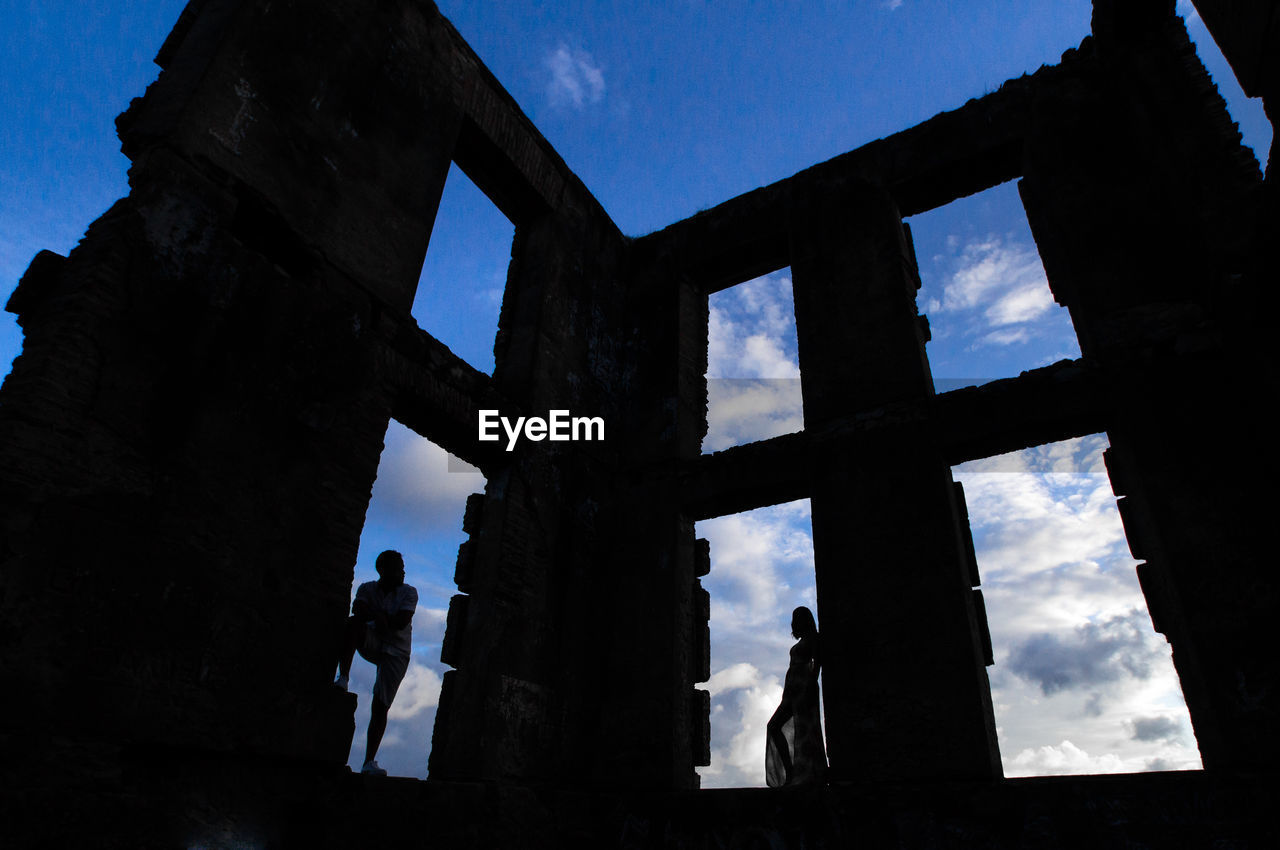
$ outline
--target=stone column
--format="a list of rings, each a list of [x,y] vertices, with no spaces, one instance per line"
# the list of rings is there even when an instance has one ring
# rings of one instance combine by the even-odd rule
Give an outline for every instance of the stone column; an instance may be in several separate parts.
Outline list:
[[[791,251],[806,430],[846,427],[854,433],[840,452],[814,459],[812,466],[812,510],[828,753],[833,779],[990,778],[1002,775],[971,578],[959,532],[960,514],[949,469],[939,450],[928,417],[932,382],[924,352],[925,330],[915,311],[915,293],[919,285],[910,242],[891,199],[882,190],[863,185],[804,204],[792,217]]]

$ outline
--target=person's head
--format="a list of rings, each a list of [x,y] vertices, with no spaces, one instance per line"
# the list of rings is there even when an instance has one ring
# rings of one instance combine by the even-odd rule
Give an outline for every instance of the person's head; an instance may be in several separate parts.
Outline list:
[[[814,616],[810,609],[803,605],[794,609],[792,617],[791,627],[793,636],[798,639],[812,636],[817,634],[817,628]]]
[[[401,554],[393,550],[387,550],[378,555],[375,562],[375,569],[379,576],[379,580],[386,586],[393,588],[402,584],[405,576],[404,562]]]

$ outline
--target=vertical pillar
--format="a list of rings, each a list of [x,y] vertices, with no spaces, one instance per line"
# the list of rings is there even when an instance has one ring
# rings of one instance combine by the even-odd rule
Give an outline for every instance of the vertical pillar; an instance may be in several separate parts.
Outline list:
[[[1262,399],[1269,397],[1266,380],[1250,362],[1257,350],[1251,335],[1258,299],[1240,285],[1254,259],[1248,254],[1259,176],[1182,27],[1171,17],[1138,28],[1114,26],[1115,4],[1095,3],[1094,34],[1100,44],[1093,94],[1069,105],[1042,104],[1028,138],[1021,196],[1056,298],[1070,309],[1085,359],[1103,376],[1110,393],[1108,467],[1133,556],[1155,628],[1167,636],[1206,769],[1262,769],[1280,755],[1274,614],[1277,591],[1269,503],[1257,497],[1273,486],[1277,458]]]
[[[925,336],[914,306],[918,280],[909,241],[890,197],[882,190],[864,186],[808,204],[792,216],[791,251],[806,430],[841,421],[854,424],[858,435],[838,454],[817,459],[811,472],[813,525],[828,751],[833,779],[992,778],[1002,774],[974,598],[957,524],[960,518],[949,469],[937,447],[926,413],[933,386],[923,348]],[[876,429],[876,419],[894,420],[894,428]]]

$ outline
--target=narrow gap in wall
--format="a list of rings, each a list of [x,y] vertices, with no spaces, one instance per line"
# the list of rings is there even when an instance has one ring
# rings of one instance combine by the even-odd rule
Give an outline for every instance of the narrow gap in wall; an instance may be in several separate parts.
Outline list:
[[[709,303],[708,368],[708,432],[703,441],[704,454],[802,430],[803,416],[790,268],[783,269],[710,295]]]
[[[1068,310],[1055,303],[1013,180],[909,219],[922,285],[917,295],[918,311],[928,319],[931,336],[926,348],[936,391],[944,392],[1017,374],[1081,355]]]
[[[515,232],[514,226],[498,208],[455,164],[451,164],[420,276],[412,313],[419,326],[448,347],[455,354],[480,371],[491,375],[494,367],[493,347]]]
[[[996,664],[988,669],[1005,776],[1130,772],[1200,768],[1200,759],[1168,643],[1153,627],[1102,459],[1107,437],[1097,434],[966,463],[952,469],[965,492]]]
[[[475,469],[394,420],[390,421],[360,541],[351,599],[361,583],[377,579],[374,564],[378,553],[390,549],[401,552],[405,563],[405,581],[418,591],[418,604],[412,623],[412,658],[407,672],[390,708],[387,728],[377,755],[378,764],[394,776],[425,778],[442,676],[447,668],[439,660],[449,600],[457,591],[452,579],[459,545],[467,538],[461,527],[467,495],[484,491],[485,477]],[[375,667],[357,654],[352,666],[349,689],[357,695],[356,725],[348,766],[359,772],[364,760],[372,690],[375,676]]]
[[[697,769],[704,788],[765,786],[765,726],[778,707],[793,642],[790,626],[793,609],[804,604],[817,615],[809,499],[805,499],[698,522],[695,533],[710,542],[710,572],[701,580],[710,597],[711,679],[697,686],[711,693],[711,765]]]
[[[1231,67],[1190,0],[1177,0],[1177,13],[1184,18],[1189,38],[1195,46],[1197,54],[1208,71],[1228,106],[1231,117],[1237,124],[1242,136],[1242,143],[1251,149],[1262,168],[1266,169],[1273,133],[1272,123],[1267,119],[1261,97],[1250,98],[1245,95]]]

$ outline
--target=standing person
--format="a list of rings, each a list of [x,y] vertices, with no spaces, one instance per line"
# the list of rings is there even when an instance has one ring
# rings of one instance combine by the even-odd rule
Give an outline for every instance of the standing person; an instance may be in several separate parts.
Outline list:
[[[766,751],[766,782],[771,787],[808,783],[820,783],[825,780],[826,762],[824,742],[820,719],[818,676],[820,669],[819,637],[813,613],[802,605],[794,610],[791,623],[792,636],[799,640],[790,650],[790,662],[785,678],[781,704],[767,724]]]
[[[386,770],[378,766],[375,757],[386,727],[388,711],[409,664],[411,653],[411,625],[418,598],[416,588],[404,583],[404,561],[399,551],[387,550],[378,555],[374,565],[379,579],[361,584],[357,590],[348,624],[346,645],[339,662],[339,673],[334,685],[347,689],[351,665],[356,651],[377,667],[367,738],[366,754],[361,773],[385,777]]]

